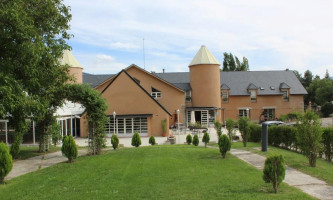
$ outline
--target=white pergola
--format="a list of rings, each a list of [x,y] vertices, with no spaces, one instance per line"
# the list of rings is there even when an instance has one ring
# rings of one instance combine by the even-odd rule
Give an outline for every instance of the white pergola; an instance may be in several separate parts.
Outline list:
[[[0,123],[5,123],[5,141],[8,146],[8,127],[7,122],[8,124],[9,120],[0,119]]]
[[[68,127],[70,127],[70,134],[73,136],[77,136],[77,128],[76,119],[80,119],[80,117],[85,110],[85,108],[79,103],[74,103],[70,101],[65,101],[65,102],[62,107],[58,108],[55,114],[53,115],[57,116],[57,120],[58,122],[61,126],[61,133],[64,137],[64,135],[68,135]],[[74,133],[73,130],[73,124],[74,126]],[[74,125],[73,123],[74,120]]]

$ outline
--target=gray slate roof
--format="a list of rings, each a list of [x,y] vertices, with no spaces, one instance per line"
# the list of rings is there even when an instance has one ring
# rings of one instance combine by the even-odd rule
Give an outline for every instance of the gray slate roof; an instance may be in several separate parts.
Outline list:
[[[251,83],[258,88],[258,95],[281,95],[280,89],[280,85],[286,85],[290,87],[290,94],[307,94],[306,91],[293,72],[293,71],[239,71],[237,72],[221,72],[221,78],[220,83],[221,87],[225,85],[230,88],[229,95],[249,95],[248,88]],[[153,74],[166,81],[185,91],[187,90],[191,90],[190,81],[190,77],[189,72],[172,72],[168,73],[153,73]],[[83,83],[87,83],[94,87],[100,84],[109,78],[113,76],[113,74],[97,75],[83,73]]]
[[[90,84],[91,87],[95,87],[97,86],[108,79],[114,75],[112,74],[110,74],[96,75],[83,72],[83,83],[84,83]]]
[[[221,78],[220,85],[226,84],[230,88],[229,95],[248,95],[250,94],[247,89],[250,84],[251,83],[258,87],[258,95],[280,95],[282,94],[279,89],[281,82],[287,84],[290,88],[290,94],[307,94],[306,91],[293,72],[294,71],[240,71],[242,72],[236,71],[238,72],[221,72]],[[157,76],[173,84],[184,83],[189,83],[190,81],[189,72],[175,72],[171,73],[153,73]],[[184,87],[180,89],[186,90]],[[274,90],[271,89],[273,86]]]

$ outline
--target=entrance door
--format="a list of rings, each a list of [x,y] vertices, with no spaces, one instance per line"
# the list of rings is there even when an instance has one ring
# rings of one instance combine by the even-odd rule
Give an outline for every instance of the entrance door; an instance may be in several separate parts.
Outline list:
[[[195,111],[195,120],[196,124],[198,121],[201,125],[201,111]]]

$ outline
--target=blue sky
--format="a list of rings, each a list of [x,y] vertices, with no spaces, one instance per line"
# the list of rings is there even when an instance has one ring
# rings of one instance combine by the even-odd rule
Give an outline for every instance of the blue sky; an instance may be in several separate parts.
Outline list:
[[[189,64],[201,45],[205,45],[222,64],[224,52],[230,52],[240,58],[244,56],[249,59],[250,71],[267,70],[283,70],[287,68],[297,70],[302,73],[309,68],[316,75],[324,76],[326,69],[333,76],[333,0],[250,0],[210,0],[206,1],[190,0],[163,0],[140,0],[64,0],[65,4],[71,7],[72,18],[70,32],[75,36],[68,42],[72,47],[72,53],[84,68],[85,72],[96,74],[116,73],[134,63],[143,68],[143,37],[145,45],[145,68],[149,71],[161,72],[163,68],[168,72],[187,71]]]

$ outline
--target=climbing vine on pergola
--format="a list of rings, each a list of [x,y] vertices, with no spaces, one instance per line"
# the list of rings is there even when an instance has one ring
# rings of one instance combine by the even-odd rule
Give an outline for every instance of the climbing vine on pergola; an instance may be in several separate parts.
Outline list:
[[[73,102],[79,102],[86,108],[85,113],[88,120],[88,130],[89,147],[91,154],[95,155],[100,153],[101,149],[105,146],[105,125],[107,118],[105,112],[107,108],[107,104],[99,92],[93,89],[89,85],[83,84],[70,84],[66,85],[64,94],[66,99]]]

